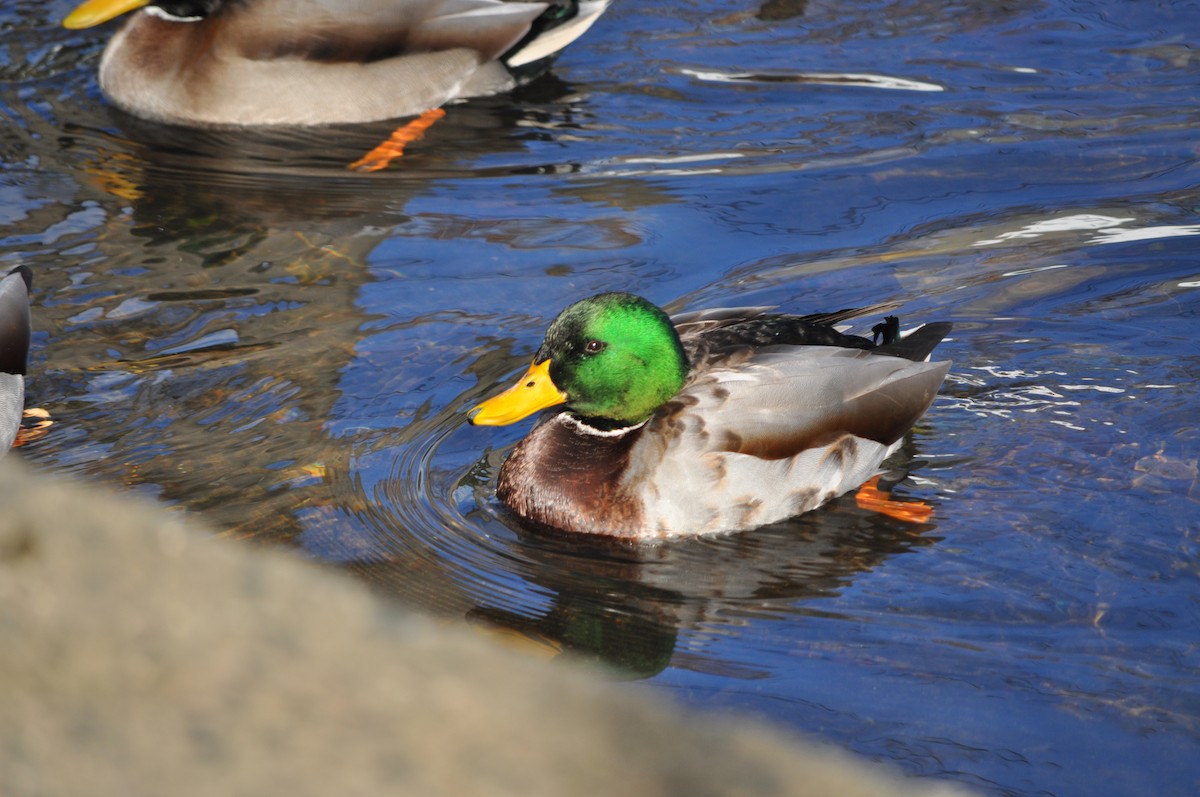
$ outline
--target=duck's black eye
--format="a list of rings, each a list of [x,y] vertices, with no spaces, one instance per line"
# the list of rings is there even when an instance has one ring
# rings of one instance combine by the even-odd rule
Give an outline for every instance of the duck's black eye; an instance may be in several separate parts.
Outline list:
[[[591,339],[585,345],[585,351],[590,354],[595,354],[601,352],[607,347],[607,343],[601,340]]]

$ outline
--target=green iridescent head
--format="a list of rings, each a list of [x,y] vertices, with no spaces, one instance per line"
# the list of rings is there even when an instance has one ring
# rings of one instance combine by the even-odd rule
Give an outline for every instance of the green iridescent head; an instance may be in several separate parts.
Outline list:
[[[682,388],[690,367],[677,334],[668,316],[659,308],[641,297],[626,293],[605,293],[585,299],[567,307],[552,323],[527,375],[513,388],[472,411],[471,420],[475,423],[510,423],[544,407],[564,402],[569,412],[603,428],[625,426],[643,422]]]

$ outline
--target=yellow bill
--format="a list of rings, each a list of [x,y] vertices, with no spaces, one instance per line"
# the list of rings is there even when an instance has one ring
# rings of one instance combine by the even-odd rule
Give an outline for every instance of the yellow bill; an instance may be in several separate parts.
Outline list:
[[[553,382],[549,373],[550,359],[532,364],[523,377],[512,387],[472,409],[468,415],[468,421],[475,425],[506,425],[522,419],[539,410],[565,402],[568,398]]]
[[[72,11],[63,21],[63,27],[70,29],[82,29],[91,27],[101,24],[121,15],[137,9],[149,4],[150,0],[86,0]]]

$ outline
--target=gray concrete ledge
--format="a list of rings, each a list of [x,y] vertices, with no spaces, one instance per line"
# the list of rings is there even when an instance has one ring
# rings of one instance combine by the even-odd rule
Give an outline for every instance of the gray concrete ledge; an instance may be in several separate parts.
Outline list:
[[[919,795],[956,793],[936,783],[902,779],[844,755],[778,734],[753,723],[696,716],[584,669],[529,659],[468,632],[443,626],[376,598],[358,583],[282,551],[254,549],[219,539],[184,517],[135,500],[32,473],[12,456],[0,460],[0,796],[106,797],[431,795],[465,796],[718,795]]]

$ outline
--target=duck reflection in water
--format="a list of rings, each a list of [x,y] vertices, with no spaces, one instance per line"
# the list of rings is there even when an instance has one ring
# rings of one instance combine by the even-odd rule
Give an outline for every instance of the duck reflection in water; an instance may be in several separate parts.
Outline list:
[[[623,677],[648,679],[670,665],[737,678],[754,678],[763,675],[752,663],[728,660],[713,643],[745,624],[745,617],[825,615],[822,605],[849,587],[859,575],[885,565],[892,557],[938,542],[933,523],[915,524],[862,509],[846,496],[817,512],[736,534],[674,539],[650,544],[591,535],[570,535],[511,524],[516,533],[501,556],[490,557],[491,566],[510,569],[499,581],[518,577],[527,587],[519,591],[492,588],[487,595],[467,583],[456,583],[454,565],[415,568],[409,559],[348,562],[346,568],[379,591],[434,614],[464,617],[472,626],[540,657],[570,656],[606,665]],[[474,529],[494,524],[485,467],[466,477],[476,495],[478,507],[463,519]],[[898,458],[911,462],[917,451],[910,436]]]

